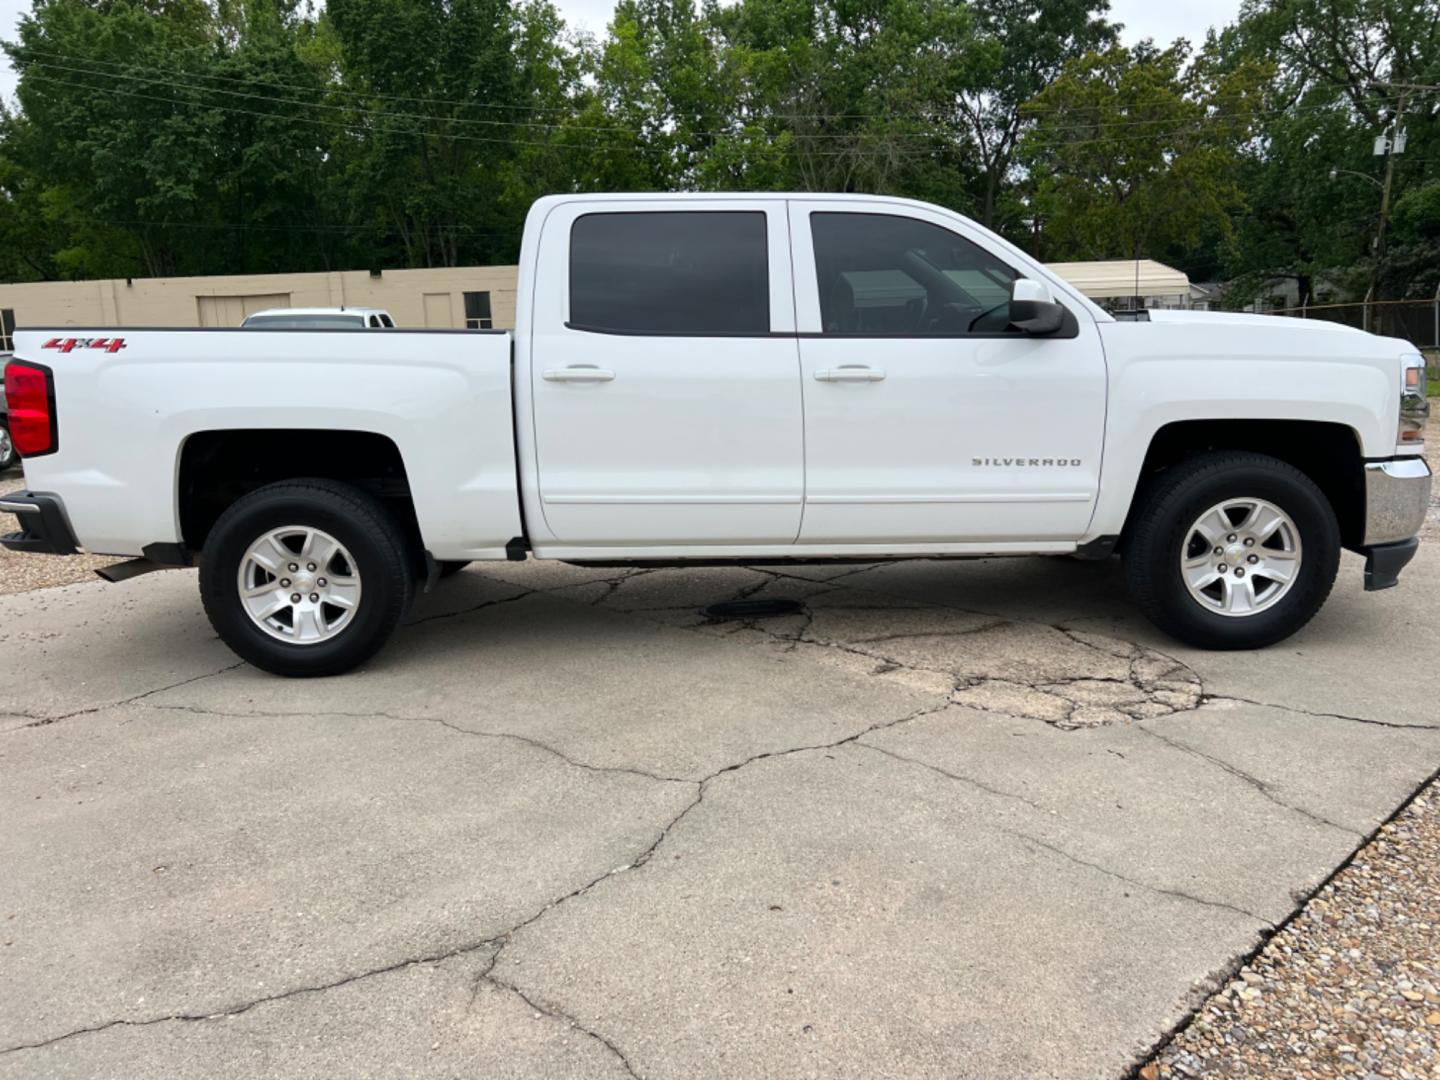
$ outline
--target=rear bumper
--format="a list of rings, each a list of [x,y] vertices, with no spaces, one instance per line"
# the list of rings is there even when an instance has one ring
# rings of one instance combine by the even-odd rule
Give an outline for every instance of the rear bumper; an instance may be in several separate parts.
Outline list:
[[[0,537],[0,546],[16,551],[61,555],[72,555],[78,553],[79,547],[58,496],[22,492],[0,497],[0,512],[16,514],[21,527],[21,531]]]

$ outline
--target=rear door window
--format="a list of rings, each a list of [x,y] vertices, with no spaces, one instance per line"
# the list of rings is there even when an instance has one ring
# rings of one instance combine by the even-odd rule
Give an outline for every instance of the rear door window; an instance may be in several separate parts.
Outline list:
[[[573,222],[570,241],[570,325],[573,329],[622,334],[695,336],[762,335],[770,331],[768,242],[765,213],[746,211],[588,213]]]

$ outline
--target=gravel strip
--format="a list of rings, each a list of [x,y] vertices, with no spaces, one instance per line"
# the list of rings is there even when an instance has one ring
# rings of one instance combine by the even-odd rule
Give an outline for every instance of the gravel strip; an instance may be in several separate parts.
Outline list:
[[[1376,836],[1227,987],[1212,997],[1189,1026],[1138,1073],[1143,1080],[1200,1077],[1353,1077],[1428,1080],[1440,1077],[1440,784],[1432,784]]]
[[[94,580],[94,570],[122,560],[111,557],[82,555],[66,557],[19,553],[0,548],[0,595]],[[24,478],[17,469],[0,474],[0,496],[25,489]],[[0,513],[0,534],[17,531],[20,527],[14,515]]]

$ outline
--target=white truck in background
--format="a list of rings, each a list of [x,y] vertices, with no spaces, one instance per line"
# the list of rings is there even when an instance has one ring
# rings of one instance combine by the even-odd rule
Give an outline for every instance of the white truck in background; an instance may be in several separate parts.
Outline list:
[[[388,311],[379,308],[357,307],[311,307],[307,308],[270,308],[250,314],[241,323],[242,329],[393,329],[395,324]]]
[[[1388,588],[1415,552],[1431,489],[1422,443],[1426,412],[1424,360],[1410,344],[1327,324],[1261,316],[1156,311],[1143,321],[1117,321],[1017,248],[957,214],[915,201],[847,195],[634,195],[545,197],[530,210],[522,245],[515,331],[182,330],[37,328],[19,331],[5,379],[29,491],[0,500],[23,526],[2,542],[13,550],[134,555],[110,577],[198,563],[202,599],[218,634],[246,661],[284,675],[338,674],[370,658],[394,630],[417,588],[472,560],[547,558],[582,563],[763,562],[1119,553],[1139,607],[1168,633],[1203,648],[1253,648],[1280,641],[1307,623],[1330,593],[1342,546],[1365,554],[1367,588]]]

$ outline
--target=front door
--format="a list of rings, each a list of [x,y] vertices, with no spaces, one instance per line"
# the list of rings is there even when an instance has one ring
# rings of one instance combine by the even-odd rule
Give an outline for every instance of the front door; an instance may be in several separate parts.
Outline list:
[[[790,278],[788,234],[784,202],[699,198],[685,202],[637,200],[560,205],[544,222],[535,288],[531,380],[541,507],[546,527],[556,541],[571,545],[674,546],[791,544],[799,532],[803,490],[802,404]]]
[[[898,204],[889,213],[873,204],[818,201],[790,203],[805,414],[806,492],[801,543],[929,543],[1076,540],[1086,532],[1098,492],[1106,401],[1106,367],[1098,330],[1088,312],[1070,300],[1072,316],[1055,336],[1029,337],[1009,329],[1006,314],[1010,283],[1020,275],[1011,253],[989,251],[985,234],[939,212]]]

